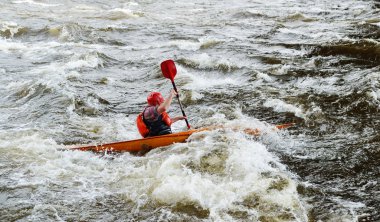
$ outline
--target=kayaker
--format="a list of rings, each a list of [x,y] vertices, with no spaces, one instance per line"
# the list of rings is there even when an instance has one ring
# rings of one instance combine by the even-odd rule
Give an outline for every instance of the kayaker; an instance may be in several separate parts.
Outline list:
[[[171,89],[171,91],[166,99],[164,99],[161,93],[157,92],[152,92],[148,95],[147,100],[148,106],[144,109],[142,113],[139,114],[136,121],[138,129],[140,133],[143,137],[157,136],[161,135],[170,134],[172,133],[171,128],[171,124],[179,120],[187,119],[183,116],[178,116],[171,119],[166,112],[169,108],[172,101],[173,97],[177,95],[176,91]]]

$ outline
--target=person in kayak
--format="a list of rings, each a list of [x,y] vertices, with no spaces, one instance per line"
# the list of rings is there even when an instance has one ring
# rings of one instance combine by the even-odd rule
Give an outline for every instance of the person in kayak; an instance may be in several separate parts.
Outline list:
[[[179,120],[183,120],[187,117],[179,116],[172,118],[171,119],[166,112],[169,108],[172,101],[173,97],[178,94],[172,89],[171,91],[166,99],[164,99],[161,93],[157,92],[152,92],[148,95],[147,100],[148,106],[144,109],[142,113],[139,114],[136,121],[138,129],[140,133],[144,138],[147,137],[163,135],[172,133],[171,128],[171,124]]]

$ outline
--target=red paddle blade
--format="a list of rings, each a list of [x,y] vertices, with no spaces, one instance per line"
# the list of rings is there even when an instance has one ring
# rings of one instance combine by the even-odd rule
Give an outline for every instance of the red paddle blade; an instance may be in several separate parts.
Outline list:
[[[175,64],[173,60],[167,60],[161,63],[161,69],[164,76],[164,77],[168,78],[172,81],[174,81],[174,77],[175,77],[177,72]]]

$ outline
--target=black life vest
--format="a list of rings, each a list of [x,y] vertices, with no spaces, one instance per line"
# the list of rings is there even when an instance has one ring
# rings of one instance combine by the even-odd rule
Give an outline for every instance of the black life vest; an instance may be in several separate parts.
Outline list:
[[[149,121],[144,118],[144,116],[145,108],[144,111],[138,115],[137,120],[137,126],[141,135],[144,137],[156,136],[160,135],[171,134],[172,132],[170,127],[171,123],[171,120],[169,116],[166,112],[164,112],[154,121]]]

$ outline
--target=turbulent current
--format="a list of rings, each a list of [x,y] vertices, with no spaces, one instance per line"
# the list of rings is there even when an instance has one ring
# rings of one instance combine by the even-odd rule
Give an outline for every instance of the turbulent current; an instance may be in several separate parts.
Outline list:
[[[0,5],[0,221],[259,221],[263,222],[292,221],[312,222],[323,221],[380,221],[380,1],[360,0],[323,0],[319,1],[291,0],[178,1],[168,0],[105,1],[75,0],[4,0]],[[173,85],[161,75],[160,63],[168,58],[175,61],[178,72],[175,80],[189,121],[194,128],[217,125],[227,126],[222,129],[193,134],[188,142],[155,149],[141,157],[128,153],[115,154],[74,151],[69,149],[84,144],[99,144],[140,138],[135,123],[136,117],[146,105],[146,95],[156,90],[167,96]],[[263,134],[258,137],[249,136],[242,131],[228,130],[236,127],[259,128]],[[295,127],[279,131],[272,131],[272,125],[295,122]],[[181,116],[179,104],[174,100],[168,115]],[[173,132],[186,131],[186,124],[182,121],[173,125]]]

